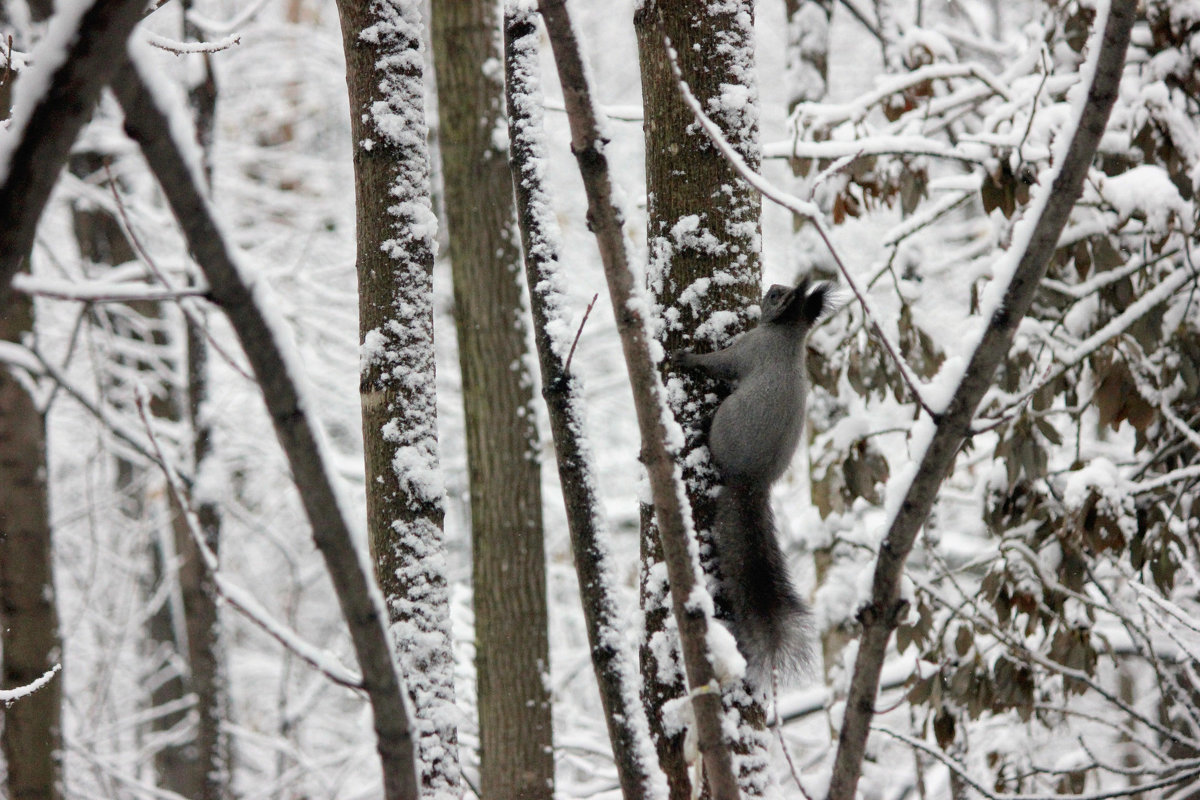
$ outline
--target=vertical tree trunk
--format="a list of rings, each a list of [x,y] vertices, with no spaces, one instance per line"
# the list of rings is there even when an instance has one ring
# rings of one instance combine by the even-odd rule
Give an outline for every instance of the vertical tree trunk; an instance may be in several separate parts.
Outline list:
[[[62,660],[52,566],[51,534],[48,513],[44,419],[23,381],[7,368],[0,367],[0,645],[3,649],[3,679],[0,688],[10,689],[30,684]],[[3,735],[0,740],[7,769],[7,797],[23,800],[55,800],[60,797],[62,675],[58,674],[43,688],[10,704],[3,712]],[[22,335],[32,330],[33,312],[31,301],[11,295],[5,315],[0,316],[0,341],[19,342]]]
[[[669,37],[686,83],[750,165],[759,164],[757,91],[753,76],[753,3],[745,1],[721,4],[697,0],[662,2],[648,1],[635,15],[644,102],[648,212],[649,285],[660,306],[660,319],[671,320],[658,332],[667,353],[695,347],[705,351],[720,348],[754,321],[748,311],[760,298],[759,196],[739,177],[698,127],[680,95],[668,58],[663,37]],[[669,736],[662,730],[662,703],[683,693],[682,677],[666,683],[659,676],[679,672],[657,663],[655,639],[674,634],[664,629],[669,619],[665,581],[660,580],[662,553],[648,513],[642,516],[642,600],[648,635],[642,651],[645,699],[660,758],[674,798],[687,798],[690,788],[680,735]],[[706,544],[714,513],[710,493],[715,477],[712,467],[686,456],[703,444],[703,426],[718,402],[691,402],[697,397],[715,397],[716,385],[700,386],[694,373],[671,375],[684,383],[685,391],[672,396],[688,398],[672,408],[685,431],[684,474],[697,528]],[[717,323],[732,310],[735,322]],[[749,711],[761,719],[761,708]],[[752,763],[743,757],[743,769]]]
[[[463,390],[470,483],[477,682],[481,765],[480,788],[483,797],[552,798],[554,773],[548,681],[549,657],[538,441],[521,292],[521,255],[513,208],[513,187],[505,150],[497,135],[503,124],[503,80],[500,72],[487,66],[500,63],[497,4],[489,0],[434,0],[431,24],[439,99],[439,136]]]
[[[29,684],[63,661],[53,574],[52,543],[48,507],[45,420],[24,382],[10,368],[0,366],[0,656],[3,662],[0,688],[11,689]],[[7,771],[7,797],[22,800],[57,800],[61,795],[61,737],[62,671],[39,690],[9,705],[0,716],[3,729],[0,740]],[[0,286],[0,341],[20,343],[22,336],[33,331],[33,301]],[[48,3],[30,3],[31,10],[39,20],[49,15]],[[7,100],[0,108],[0,119],[8,119],[10,109]]]
[[[178,575],[184,602],[192,692],[196,699],[196,766],[201,779],[198,800],[217,800],[231,796],[231,742],[220,726],[228,716],[228,692],[220,634],[217,592],[214,577],[191,534],[179,541],[181,561]],[[187,414],[191,436],[191,454],[196,478],[217,467],[212,450],[212,425],[206,414],[209,397],[208,347],[203,318],[194,315],[186,318]],[[204,66],[199,82],[189,88],[188,97],[196,124],[197,139],[204,161],[205,179],[212,190],[212,154],[217,95],[217,88],[209,54],[198,55]],[[216,555],[220,548],[220,517],[215,498],[203,495],[195,499],[194,510],[207,546]],[[185,20],[184,40],[200,40],[202,35]]]
[[[436,221],[430,207],[429,164],[423,105],[422,25],[416,0],[374,0],[364,3],[342,1],[338,4],[347,63],[356,186],[361,351],[361,393],[367,488],[368,533],[377,575],[388,607],[393,642],[410,689],[419,728],[419,761],[425,795],[454,798],[461,794],[454,709],[453,671],[442,525],[444,510],[437,451],[435,374],[432,315],[432,270]]]

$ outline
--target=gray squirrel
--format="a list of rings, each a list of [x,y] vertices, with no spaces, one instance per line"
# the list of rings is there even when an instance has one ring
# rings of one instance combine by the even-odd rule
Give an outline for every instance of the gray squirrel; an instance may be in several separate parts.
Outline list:
[[[708,435],[708,447],[724,483],[717,498],[714,528],[720,578],[720,594],[728,606],[731,627],[752,679],[763,683],[776,674],[786,679],[795,676],[809,662],[808,623],[810,611],[791,583],[770,507],[770,486],[784,474],[796,450],[803,429],[807,383],[804,346],[811,328],[831,307],[831,286],[823,283],[810,288],[807,277],[793,288],[773,284],[762,299],[760,323],[726,348],[709,354],[679,353],[677,363],[685,368],[699,368],[713,378],[736,384],[734,390],[717,408]]]

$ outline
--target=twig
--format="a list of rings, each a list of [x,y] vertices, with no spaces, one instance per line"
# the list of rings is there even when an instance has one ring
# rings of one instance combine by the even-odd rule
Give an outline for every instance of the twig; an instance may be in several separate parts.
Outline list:
[[[241,39],[240,34],[231,34],[222,39],[215,42],[181,42],[148,31],[147,36],[147,43],[158,49],[172,53],[178,56],[193,54],[209,54],[229,49],[239,44]]]
[[[562,371],[563,376],[569,375],[570,371],[570,367],[576,347],[580,338],[583,328],[594,306],[598,299],[598,293],[596,293],[588,304],[574,338],[564,365]]]
[[[173,292],[178,292],[164,273],[158,267],[142,244],[133,227],[124,204],[117,190],[115,181],[107,162],[104,167],[109,188],[116,203],[120,220],[130,242],[148,268],[164,287]],[[203,332],[210,345],[235,372],[248,381],[252,382],[256,380],[238,364],[213,337],[207,325],[185,303],[180,303],[180,308],[195,328]],[[206,292],[205,297],[211,297],[211,292]]]
[[[50,682],[61,669],[61,663],[54,665],[41,676],[28,684],[10,689],[0,690],[0,701],[7,706],[14,702],[32,694]]]
[[[859,303],[872,328],[897,368],[917,404],[936,422],[942,413],[932,409],[922,396],[917,379],[882,329],[868,300],[841,258],[828,233],[823,215],[814,203],[802,200],[776,187],[750,168],[724,137],[718,126],[708,117],[684,80],[669,38],[664,40],[669,60],[679,89],[685,102],[710,139],[740,175],[765,197],[812,223]]]
[[[248,593],[225,579],[218,571],[218,558],[206,541],[196,514],[174,469],[166,459],[159,444],[147,411],[144,388],[140,386],[134,400],[146,433],[157,457],[155,461],[163,473],[172,496],[182,513],[190,535],[219,595],[246,618],[294,654],[337,684],[355,690],[363,690],[362,677],[342,665],[330,666],[331,654],[324,658],[317,654],[322,651],[304,641],[270,616]]]
[[[992,791],[971,776],[962,765],[936,748],[921,740],[882,726],[872,726],[871,730],[890,736],[933,757],[965,781],[978,793],[989,800],[1110,800],[1114,798],[1129,797],[1156,790],[1173,786],[1200,775],[1200,768],[1195,768],[1181,772],[1160,780],[1119,789],[1081,794],[1066,795],[1053,792],[1041,794],[1017,794],[999,793]]]
[[[14,278],[12,285],[13,290],[29,296],[91,304],[177,301],[182,298],[207,298],[207,289],[201,288],[176,290],[160,289],[145,284],[130,282],[110,282],[98,281],[79,283],[45,281],[34,278],[27,273],[18,273]]]
[[[1085,358],[1105,344],[1123,333],[1157,305],[1168,300],[1174,292],[1190,281],[1195,281],[1197,276],[1181,269],[1177,269],[1169,274],[1164,280],[1129,306],[1124,311],[1062,357],[1059,365],[1054,371],[1013,398],[996,413],[1002,415],[1022,403],[1046,385],[1058,379]]]
[[[150,463],[155,463],[156,458],[145,443],[139,441],[135,435],[123,428],[121,424],[107,415],[100,406],[88,399],[81,390],[74,386],[60,370],[52,364],[37,350],[12,343],[0,342],[0,363],[6,363],[19,368],[34,376],[43,376],[49,378],[77,402],[104,427]]]

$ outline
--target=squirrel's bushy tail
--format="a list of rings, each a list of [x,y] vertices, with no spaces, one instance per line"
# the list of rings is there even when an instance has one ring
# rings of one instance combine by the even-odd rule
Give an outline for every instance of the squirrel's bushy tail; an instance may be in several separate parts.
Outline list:
[[[776,535],[774,520],[770,507],[769,490],[728,484],[720,489],[715,524],[718,564],[721,577],[721,594],[729,610],[731,628],[747,664],[749,677],[767,683],[776,669],[781,680],[796,677],[810,662],[808,635],[810,613],[806,603],[800,598],[790,580],[784,556]]]

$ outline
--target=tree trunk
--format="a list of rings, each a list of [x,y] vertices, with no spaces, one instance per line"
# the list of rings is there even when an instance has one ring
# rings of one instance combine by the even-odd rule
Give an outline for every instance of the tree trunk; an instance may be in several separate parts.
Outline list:
[[[3,655],[3,681],[0,688],[11,689],[24,686],[39,678],[62,660],[54,586],[46,477],[45,420],[23,382],[9,368],[0,368],[0,645]],[[62,673],[31,695],[17,700],[4,709],[2,747],[7,769],[7,797],[22,800],[55,800],[60,797]],[[32,301],[13,295],[0,322],[0,341],[19,342],[23,334],[32,330],[33,312]]]
[[[52,544],[48,507],[45,420],[24,382],[10,368],[0,366],[0,656],[3,662],[0,689],[26,686],[63,661],[53,575]],[[7,770],[6,795],[15,800],[57,800],[61,795],[61,739],[62,671],[37,691],[8,705],[0,716],[3,726],[0,742]],[[17,343],[33,329],[33,301],[0,285],[0,341]],[[50,14],[44,3],[29,4],[38,20]],[[9,118],[8,98],[0,109],[0,120]]]
[[[667,55],[664,37],[669,37],[686,83],[750,165],[759,165],[756,87],[753,78],[753,4],[742,1],[722,6],[693,0],[686,2],[647,2],[635,16],[642,76],[648,207],[648,280],[666,324],[659,331],[666,353],[697,347],[704,351],[721,348],[754,321],[748,311],[760,299],[759,198],[708,140],[683,101]],[[660,758],[674,798],[687,798],[690,788],[680,735],[667,736],[662,729],[662,703],[683,694],[683,681],[663,682],[658,676],[671,673],[656,662],[654,640],[667,635],[666,585],[656,577],[663,554],[649,514],[642,514],[642,599],[648,633],[642,654],[647,709]],[[671,396],[689,399],[672,407],[687,441],[680,460],[707,562],[711,562],[712,487],[716,476],[706,458],[699,462],[687,455],[704,444],[704,426],[719,404],[720,387],[690,373],[669,374],[672,380],[682,380],[685,390]],[[742,105],[724,103],[714,112],[711,106],[733,85],[746,91]],[[714,320],[730,311],[737,315],[734,324],[714,325]],[[762,707],[747,707],[747,715],[762,721]],[[743,769],[754,761],[742,758]]]
[[[552,334],[552,328],[569,314],[561,288],[566,281],[558,229],[547,210],[553,208],[543,169],[546,147],[543,119],[544,101],[540,86],[537,15],[531,10],[508,3],[504,17],[505,81],[512,172],[536,345],[581,598],[593,665],[623,797],[627,800],[663,795],[654,759],[646,757],[652,747],[632,660],[622,647],[624,623],[615,600],[616,583],[606,519],[598,497],[593,456],[584,413],[583,387],[566,362],[571,350],[563,337]]]
[[[521,256],[513,209],[513,187],[505,150],[495,136],[503,121],[503,83],[499,73],[486,67],[499,62],[497,5],[489,0],[436,0],[432,5],[432,30],[439,103],[439,134],[465,414],[471,505],[477,686],[481,766],[480,787],[483,797],[551,798],[554,784],[550,702],[547,679],[549,665],[544,551],[538,446],[520,276]]]
[[[365,4],[343,1],[338,4],[347,63],[356,188],[360,333],[363,340],[361,390],[367,489],[368,534],[377,575],[388,607],[393,643],[408,681],[420,730],[419,755],[424,794],[453,798],[461,794],[454,715],[453,662],[449,632],[449,606],[442,527],[444,509],[437,451],[435,374],[432,315],[432,269],[436,221],[430,207],[429,164],[423,106],[422,29],[418,4],[413,0],[378,0]]]
[[[199,800],[218,800],[231,796],[232,749],[230,739],[220,728],[229,716],[228,691],[220,633],[217,590],[214,577],[191,534],[181,540],[179,578],[184,602],[192,692],[196,699],[196,764],[201,776]],[[197,308],[185,321],[187,372],[187,414],[191,436],[191,454],[196,478],[218,467],[212,451],[212,424],[206,413],[209,400],[208,348],[203,311]],[[203,64],[200,80],[187,90],[209,190],[212,186],[212,155],[217,95],[217,87],[209,53],[195,55]],[[219,555],[221,519],[215,498],[206,495],[195,498],[194,511],[207,547]],[[184,19],[184,40],[201,40],[203,35]]]

